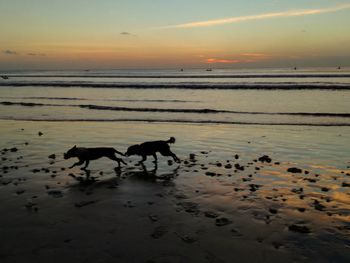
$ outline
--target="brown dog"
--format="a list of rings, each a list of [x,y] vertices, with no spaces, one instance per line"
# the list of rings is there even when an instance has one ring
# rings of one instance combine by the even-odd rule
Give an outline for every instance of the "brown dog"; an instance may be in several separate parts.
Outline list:
[[[115,157],[115,153],[125,156],[124,154],[112,148],[105,147],[91,148],[78,147],[74,146],[75,147],[71,148],[68,152],[64,154],[64,159],[68,159],[73,157],[77,157],[79,160],[78,162],[73,164],[70,168],[72,168],[78,165],[82,165],[85,161],[85,166],[81,169],[86,169],[89,164],[89,161],[98,159],[102,157],[106,157],[112,160],[114,160],[118,162],[118,166],[119,168],[121,162],[126,165],[126,164],[122,159]]]
[[[125,156],[138,155],[142,156],[142,161],[141,159],[140,163],[144,162],[147,158],[148,155],[152,155],[154,158],[156,163],[157,161],[157,157],[156,153],[159,152],[161,155],[166,156],[171,156],[174,160],[175,161],[179,163],[180,159],[172,152],[171,152],[169,144],[174,143],[175,143],[175,139],[176,138],[172,137],[167,141],[155,141],[145,142],[139,145],[136,145],[130,146],[125,154]]]

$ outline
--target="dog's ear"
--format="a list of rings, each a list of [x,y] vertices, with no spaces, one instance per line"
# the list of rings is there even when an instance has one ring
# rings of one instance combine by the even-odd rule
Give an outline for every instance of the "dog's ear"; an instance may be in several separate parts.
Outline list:
[[[73,151],[77,148],[75,144],[69,151]]]

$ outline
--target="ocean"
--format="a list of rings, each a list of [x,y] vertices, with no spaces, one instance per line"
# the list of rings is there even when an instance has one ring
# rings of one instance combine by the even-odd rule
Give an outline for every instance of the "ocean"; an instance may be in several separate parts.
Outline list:
[[[197,123],[280,125],[329,126],[350,126],[350,69],[315,69],[215,70],[210,71],[198,70],[99,70],[73,71],[39,71],[3,72],[9,79],[0,79],[0,119],[12,120],[87,121],[123,121]]]

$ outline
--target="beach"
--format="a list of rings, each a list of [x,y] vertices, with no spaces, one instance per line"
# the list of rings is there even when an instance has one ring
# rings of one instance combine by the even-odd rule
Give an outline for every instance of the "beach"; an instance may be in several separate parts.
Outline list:
[[[201,70],[179,72],[174,70],[54,71],[5,72],[8,78],[0,81],[0,155],[1,241],[0,262],[265,262],[348,262],[350,241],[349,148],[350,143],[349,70],[311,69],[296,72],[286,69],[273,70],[217,70],[209,72]],[[170,148],[182,161],[176,164],[172,158],[158,155],[158,163],[154,164],[152,155],[140,166],[141,156],[116,156],[127,162],[118,170],[118,163],[105,157],[91,161],[87,170],[81,170],[82,166],[71,168],[78,158],[64,159],[63,155],[75,145],[79,147],[112,147],[124,154],[130,145],[148,141],[167,140],[171,137],[177,138]]]
[[[350,140],[348,127],[287,127],[187,124],[84,122],[63,122],[1,121],[2,148],[1,187],[1,262],[63,262],[256,262],[347,262],[349,258],[349,172],[348,147]],[[176,137],[176,143],[170,147],[182,160],[181,164],[168,162],[169,158],[159,156],[157,170],[150,157],[144,168],[138,165],[139,157],[123,158],[127,163],[120,170],[116,169],[117,163],[105,158],[90,162],[89,171],[82,171],[77,167],[68,169],[76,160],[63,160],[63,154],[75,144],[91,147],[96,146],[111,146],[124,153],[129,145],[158,138],[166,140],[171,136]],[[302,171],[287,170],[295,167]]]

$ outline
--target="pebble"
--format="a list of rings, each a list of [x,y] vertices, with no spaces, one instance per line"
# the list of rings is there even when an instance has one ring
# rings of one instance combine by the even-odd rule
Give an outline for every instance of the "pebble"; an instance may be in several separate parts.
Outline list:
[[[230,164],[226,164],[225,167],[227,169],[231,169],[232,167],[232,165]]]
[[[232,221],[228,219],[223,217],[224,218],[217,218],[215,222],[216,226],[224,226],[232,223]]]
[[[197,239],[193,237],[186,235],[181,235],[183,236],[178,235],[181,239],[182,240],[187,243],[193,243],[197,241]]]
[[[287,228],[291,231],[301,233],[309,233],[311,232],[309,228],[308,227],[303,225],[298,225],[294,224],[292,225],[291,225]]]
[[[244,166],[241,166],[241,165],[237,163],[237,164],[234,165],[237,170],[244,171]]]
[[[271,163],[272,160],[268,155],[264,155],[260,157],[259,156],[258,160],[263,163],[265,162],[270,163]]]
[[[26,191],[22,189],[20,189],[16,191],[16,194],[19,195],[24,193]]]
[[[294,173],[302,173],[302,170],[298,168],[294,167],[290,168],[289,169],[288,167],[287,172]]]
[[[260,187],[260,185],[253,184],[249,184],[250,189],[248,189],[252,192],[253,192],[257,191]]]
[[[48,195],[49,195],[55,198],[59,198],[63,197],[63,192],[59,190],[55,190],[54,189],[47,191]]]
[[[321,190],[324,192],[328,192],[330,189],[326,187],[322,187]]]
[[[151,221],[154,222],[158,221],[159,219],[157,215],[154,215],[152,214],[148,216]]]
[[[298,189],[295,188],[291,190],[293,193],[300,194],[303,192],[303,188],[300,188]]]
[[[152,234],[151,233],[152,238],[157,239],[161,238],[164,235],[168,232],[167,228],[163,226],[159,226],[155,228]]]
[[[316,179],[308,178],[306,178],[302,179],[311,183],[315,183],[318,181]]]
[[[218,216],[219,215],[214,212],[207,211],[203,213],[205,214],[204,215],[209,218],[217,218]]]
[[[238,231],[235,229],[231,229],[231,232],[233,236],[237,236],[238,237],[243,235]]]
[[[324,211],[325,208],[327,208],[318,201],[319,200],[314,200],[314,204],[313,205],[315,209],[320,211]]]
[[[217,174],[213,172],[209,172],[209,171],[205,173],[205,175],[210,176],[214,176]],[[203,169],[203,168],[202,167],[202,169]]]
[[[75,203],[75,207],[80,208],[88,205],[93,204],[97,202],[96,200],[90,200],[88,201],[83,201]]]
[[[273,214],[277,214],[278,210],[274,208],[270,208],[269,211],[269,212]]]

